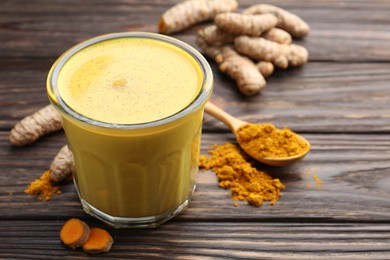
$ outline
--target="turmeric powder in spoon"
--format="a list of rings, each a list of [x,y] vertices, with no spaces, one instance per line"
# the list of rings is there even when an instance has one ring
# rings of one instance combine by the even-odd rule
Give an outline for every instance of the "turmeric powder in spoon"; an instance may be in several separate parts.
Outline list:
[[[303,137],[286,128],[282,129],[277,129],[271,124],[254,124],[246,122],[232,116],[210,102],[207,102],[205,108],[205,112],[220,120],[224,123],[233,131],[240,146],[246,153],[256,160],[268,165],[275,166],[287,166],[303,158],[310,150],[310,143]]]
[[[306,142],[292,131],[286,127],[282,129],[277,129],[273,124],[255,124],[249,123],[240,127],[237,131],[237,139],[244,150],[255,157],[259,157],[264,158],[268,157],[275,158],[282,158],[294,156],[301,154],[309,149],[308,143]]]

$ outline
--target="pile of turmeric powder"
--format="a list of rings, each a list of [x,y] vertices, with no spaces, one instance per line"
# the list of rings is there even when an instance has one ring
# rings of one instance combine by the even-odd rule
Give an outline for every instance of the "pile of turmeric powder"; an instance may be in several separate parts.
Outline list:
[[[265,172],[257,170],[252,164],[252,160],[239,148],[235,144],[227,143],[223,145],[214,145],[212,150],[209,151],[210,157],[203,155],[200,156],[199,164],[200,168],[206,170],[211,169],[216,173],[219,180],[219,187],[226,189],[231,189],[233,200],[247,200],[250,205],[257,206],[261,206],[264,201],[270,201],[271,205],[275,204],[277,200],[281,197],[281,190],[286,187],[277,179],[272,179],[272,177]]]
[[[284,127],[284,129],[277,129],[273,124],[249,124],[244,125],[237,130],[237,137],[241,146],[246,151],[250,154],[255,154],[262,158],[269,157],[276,158],[289,157],[301,154],[309,149],[308,143],[303,140],[288,128]]]
[[[54,186],[50,177],[50,173],[49,171],[45,171],[40,178],[35,180],[29,184],[27,188],[24,191],[25,193],[38,196],[38,200],[45,201],[49,201],[55,193],[58,195],[62,193],[59,186]]]

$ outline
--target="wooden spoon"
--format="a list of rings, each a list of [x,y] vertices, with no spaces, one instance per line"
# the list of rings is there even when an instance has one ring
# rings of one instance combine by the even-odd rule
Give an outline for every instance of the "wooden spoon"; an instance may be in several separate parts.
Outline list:
[[[244,151],[253,158],[258,161],[268,165],[275,166],[286,166],[291,164],[301,159],[309,152],[310,148],[310,143],[303,137],[297,134],[298,139],[299,138],[306,143],[308,148],[300,154],[288,157],[278,157],[274,158],[270,157],[259,157],[259,154],[254,154],[247,151],[243,148],[238,139],[237,131],[240,127],[249,123],[236,118],[229,114],[210,102],[207,102],[205,106],[205,112],[221,121],[229,127],[235,135],[238,142]]]

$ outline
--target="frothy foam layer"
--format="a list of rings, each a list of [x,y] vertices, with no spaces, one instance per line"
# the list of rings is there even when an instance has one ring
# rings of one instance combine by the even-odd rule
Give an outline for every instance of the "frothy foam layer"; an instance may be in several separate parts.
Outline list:
[[[77,53],[68,60],[59,73],[58,82],[59,93],[64,101],[77,112],[92,119],[108,123],[125,124],[136,124],[150,122],[168,117],[182,110],[194,100],[200,91],[202,74],[199,66],[192,56],[180,49],[170,44],[150,39],[121,38],[103,41],[88,47]]]

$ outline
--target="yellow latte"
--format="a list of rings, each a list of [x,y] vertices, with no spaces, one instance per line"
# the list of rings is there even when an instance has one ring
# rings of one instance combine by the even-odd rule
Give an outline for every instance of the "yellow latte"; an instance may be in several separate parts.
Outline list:
[[[203,110],[212,90],[212,75],[211,70],[204,58],[195,50],[172,38],[155,34],[141,33],[121,33],[96,38],[79,45],[65,53],[54,65],[48,76],[48,91],[49,99],[62,115],[64,129],[75,163],[73,173],[75,185],[85,211],[116,227],[155,226],[174,216],[186,208],[195,186],[197,173]]]
[[[95,120],[109,123],[130,124],[135,124],[155,121],[172,115],[183,109],[191,103],[200,91],[201,81],[201,71],[193,57],[181,49],[170,44],[150,39],[124,38],[118,38],[101,42],[85,48],[71,57],[62,68],[58,80],[59,92],[63,100],[78,113]]]

